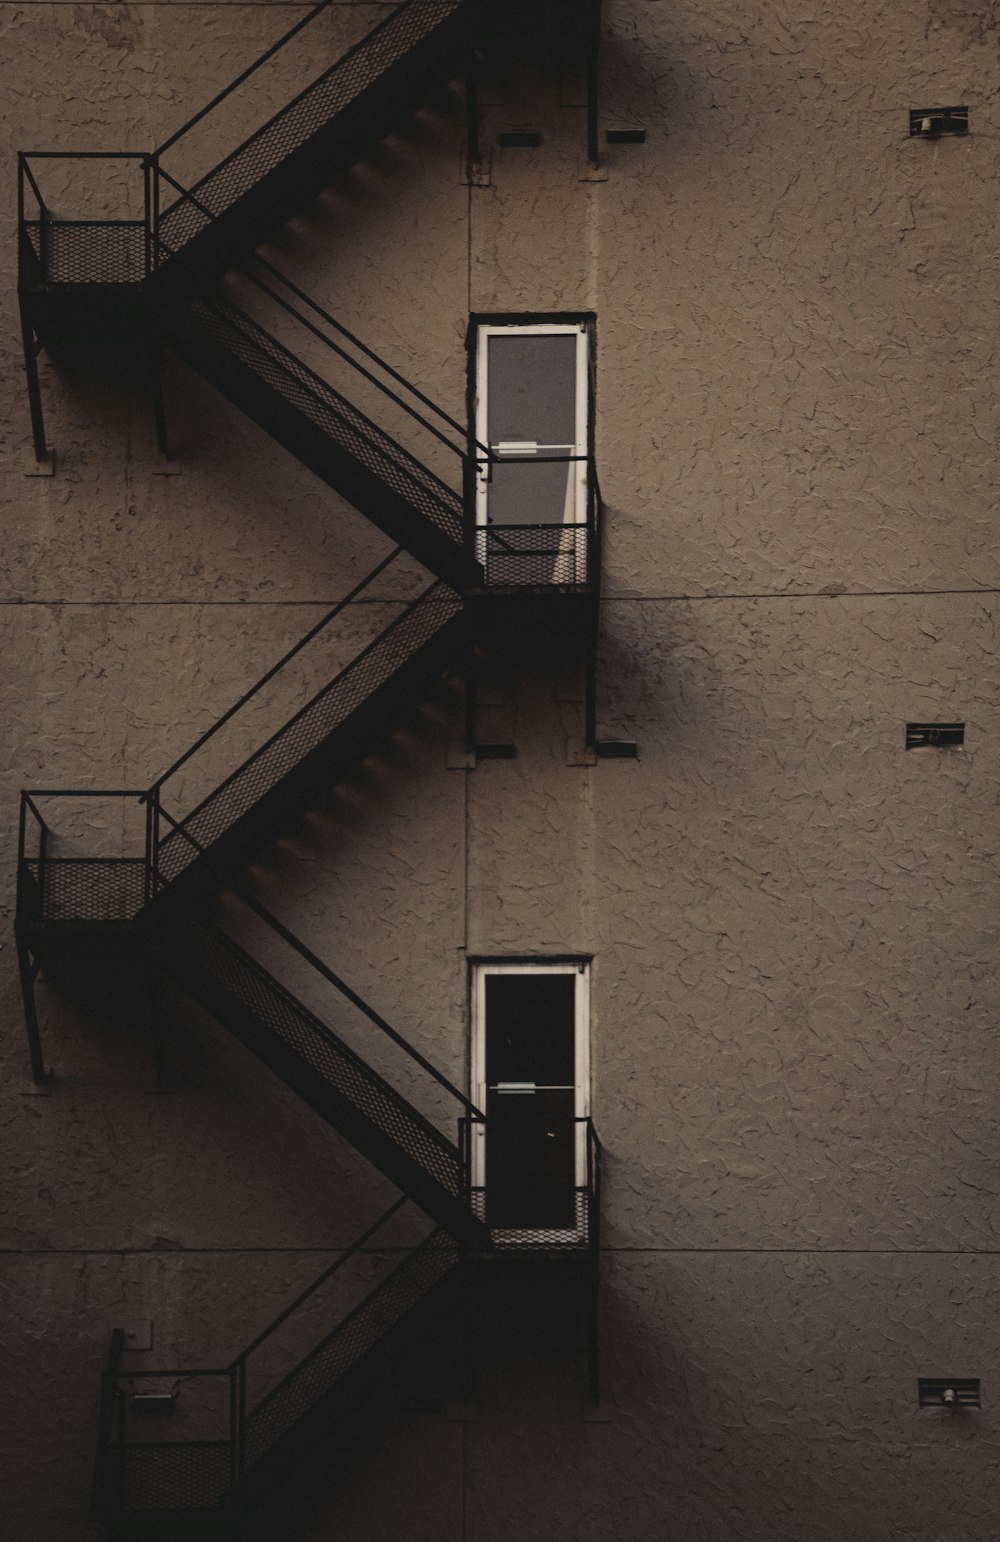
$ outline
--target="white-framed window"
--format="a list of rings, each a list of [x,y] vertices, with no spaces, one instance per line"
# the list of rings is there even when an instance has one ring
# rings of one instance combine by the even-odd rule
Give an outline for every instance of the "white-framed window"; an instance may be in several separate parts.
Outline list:
[[[484,961],[473,964],[472,988],[471,1097],[487,1118],[474,1127],[472,1146],[472,1183],[481,1212],[494,1233],[544,1233],[554,1241],[572,1241],[583,1225],[582,1195],[587,1183],[587,1122],[590,1112],[589,962],[575,960]]]

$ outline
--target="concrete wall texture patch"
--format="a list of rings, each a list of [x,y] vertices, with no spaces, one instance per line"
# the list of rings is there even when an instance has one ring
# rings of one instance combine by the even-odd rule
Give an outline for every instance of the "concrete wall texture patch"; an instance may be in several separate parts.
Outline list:
[[[481,710],[518,755],[455,770],[463,697],[454,677],[364,764],[264,847],[248,877],[260,899],[454,1082],[469,1085],[469,958],[591,955],[592,1112],[606,1150],[602,1271],[603,1410],[586,1414],[584,1328],[565,1296],[485,1290],[473,1323],[475,1387],[468,1397],[459,1326],[446,1323],[359,1422],[344,1462],[316,1475],[279,1542],[508,1542],[515,1537],[697,1542],[936,1542],[953,1534],[995,1542],[1000,1158],[997,1082],[998,538],[997,4],[603,0],[600,174],[589,172],[577,60],[483,82],[481,185],[467,185],[461,93],[436,103],[272,234],[264,254],[452,415],[464,417],[469,313],[595,313],[595,445],[606,512],[597,709],[601,734],[638,742],[638,759],[571,764],[584,724],[563,651],[493,654]],[[0,342],[2,708],[0,914],[14,919],[19,788],[145,786],[392,549],[392,542],[177,359],[165,363],[165,399],[179,475],[162,475],[146,381],[40,356],[54,477],[33,477],[15,287],[16,149],[146,149],[172,132],[301,15],[305,6],[176,0],[108,5],[0,1],[6,72],[0,216],[7,239]],[[43,976],[37,991],[51,1094],[31,1097],[12,928],[0,946],[4,1456],[0,1506],[18,1542],[77,1542],[99,1534],[85,1519],[110,1328],[151,1321],[158,1365],[225,1364],[396,1197],[392,1185],[177,990],[164,1000],[170,1092],[157,1089],[141,993],[81,1002]],[[423,588],[428,574],[405,555],[347,612],[335,639],[194,770],[208,788]],[[392,8],[335,0],[323,21],[181,161],[228,149]],[[280,978],[360,1050],[377,1056],[368,1028],[311,969],[285,953]],[[52,163],[52,209],[65,217],[106,213],[113,188]],[[981,1376],[980,1411],[917,1410],[917,1376]],[[909,108],[968,104],[970,134],[926,143],[907,135]],[[963,749],[903,751],[906,722],[964,722]],[[124,835],[118,809],[75,831],[104,851]],[[538,149],[501,147],[502,130],[540,130]],[[606,127],[644,128],[644,144],[605,146]]]

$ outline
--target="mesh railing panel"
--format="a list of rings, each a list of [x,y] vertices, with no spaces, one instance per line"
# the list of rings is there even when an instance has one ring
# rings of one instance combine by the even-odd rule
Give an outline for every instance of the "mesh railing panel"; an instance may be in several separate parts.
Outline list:
[[[574,1221],[572,1225],[558,1228],[525,1226],[515,1227],[490,1227],[491,1244],[498,1250],[573,1251],[587,1250],[591,1241],[591,1217],[593,1198],[587,1188],[577,1188],[574,1193]],[[490,1225],[489,1190],[482,1188],[475,1188],[470,1191],[470,1206],[474,1215],[486,1225]]]
[[[36,222],[27,223],[26,235],[41,264],[41,276],[45,282],[65,284],[139,284],[146,277],[146,231],[144,223],[131,221],[71,222],[47,221],[43,227]]]
[[[461,495],[445,484],[328,384],[306,367],[296,356],[234,306],[217,301],[198,300],[179,318],[182,331],[195,327],[195,346],[208,344],[217,364],[219,354],[234,358],[289,405],[336,447],[351,456],[458,548],[463,540],[463,507]]]
[[[110,922],[130,920],[138,914],[146,900],[146,865],[143,858],[78,859],[47,857],[42,865],[38,859],[26,859],[24,865],[36,895],[39,885],[41,889],[40,916],[36,900],[36,918],[48,922]]]
[[[435,1232],[385,1279],[307,1358],[248,1415],[245,1425],[244,1464],[252,1465],[352,1368],[358,1365],[383,1334],[402,1320],[452,1269],[460,1257],[457,1245],[444,1232]]]
[[[229,1441],[221,1442],[147,1443],[128,1445],[111,1454],[118,1459],[120,1478],[120,1506],[125,1512],[206,1509],[217,1506],[231,1486],[231,1450]]]
[[[172,919],[157,935],[167,943],[166,967],[198,997],[198,974],[209,975],[210,1009],[225,1013],[225,1002],[219,1003],[214,993],[219,986],[231,1001],[248,1013],[283,1047],[292,1051],[342,1099],[444,1190],[457,1197],[461,1186],[459,1149],[239,946],[219,931]],[[239,1025],[228,1022],[233,1031],[239,1034]]]
[[[591,528],[586,524],[490,525],[479,527],[476,532],[476,559],[484,568],[486,585],[503,587],[556,586],[578,587],[588,584],[590,576]]]
[[[461,599],[444,584],[434,585],[259,751],[181,822],[181,830],[190,834],[200,848],[208,848],[340,726],[411,657],[461,611]],[[176,830],[160,843],[158,864],[160,876],[168,882],[184,870],[199,852]]]
[[[410,0],[363,41],[317,78],[305,91],[191,188],[189,194],[163,210],[159,224],[161,240],[175,253],[216,218],[231,208],[285,159],[300,148],[446,20],[463,7],[467,0]]]

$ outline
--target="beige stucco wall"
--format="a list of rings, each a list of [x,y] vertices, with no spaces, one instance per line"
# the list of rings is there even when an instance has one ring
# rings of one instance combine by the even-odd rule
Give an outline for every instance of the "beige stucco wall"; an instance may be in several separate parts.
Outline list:
[[[494,659],[493,711],[517,738],[517,759],[448,769],[462,714],[453,691],[266,853],[254,876],[268,902],[449,1076],[467,1077],[467,954],[592,952],[593,1109],[607,1152],[602,1419],[584,1418],[580,1321],[563,1303],[484,1299],[475,1399],[462,1405],[454,1342],[433,1349],[425,1401],[416,1376],[379,1410],[288,1538],[486,1542],[537,1536],[886,1542],[996,1538],[997,1212],[996,981],[997,708],[995,466],[997,20],[993,5],[605,0],[604,124],[647,129],[645,146],[610,148],[600,177],[588,176],[576,78],[490,89],[483,115],[491,184],[465,186],[461,109],[428,118],[276,237],[271,256],[423,388],[461,415],[469,310],[593,309],[597,316],[597,448],[607,513],[599,707],[603,731],[639,741],[638,762],[566,763],[582,721],[559,668]],[[159,1095],[136,996],[87,1014],[40,987],[51,1096],[30,1097],[10,926],[2,948],[3,1297],[6,1308],[3,1513],[24,1542],[78,1542],[95,1437],[97,1378],[112,1325],[153,1320],[158,1363],[224,1362],[394,1197],[391,1188],[212,1025],[175,1001],[168,1052],[177,1086]],[[180,364],[168,368],[168,405],[181,474],[160,476],[145,391],[42,364],[55,477],[24,477],[28,440],[14,289],[15,178],[10,154],[0,199],[7,259],[2,305],[3,732],[0,913],[13,918],[17,790],[24,785],[144,785],[389,548],[386,540]],[[31,4],[0,5],[9,76],[5,142],[14,148],[143,148],[167,135],[300,13],[279,4]],[[916,1410],[917,1375],[981,1375],[985,1408],[949,1419]],[[971,135],[930,145],[906,137],[909,107],[968,103]],[[341,635],[349,643],[415,590],[414,566],[398,565]],[[906,720],[966,721],[965,751],[903,753]],[[386,8],[335,2],[327,27],[331,51],[359,36]],[[499,150],[497,130],[528,123],[544,131],[538,151]],[[289,966],[288,981],[333,1013],[326,989]]]

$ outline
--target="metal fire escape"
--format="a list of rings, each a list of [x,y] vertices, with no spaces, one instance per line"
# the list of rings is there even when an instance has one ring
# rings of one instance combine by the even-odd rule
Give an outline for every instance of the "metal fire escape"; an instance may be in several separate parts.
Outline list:
[[[476,485],[491,470],[492,452],[256,253],[252,246],[457,78],[465,76],[470,157],[477,142],[474,80],[479,60],[523,22],[519,9],[500,0],[408,0],[220,162],[185,187],[169,168],[188,134],[329,8],[325,0],[157,151],[140,155],[23,153],[19,158],[19,289],[35,456],[48,458],[36,354],[118,348],[135,339],[149,363],[161,451],[169,452],[157,358],[168,347],[398,544],[396,549],[148,788],[121,790],[34,789],[21,795],[16,936],[34,1079],[46,1079],[34,994],[39,969],[73,991],[99,963],[179,985],[398,1187],[405,1198],[228,1366],[212,1370],[123,1372],[123,1337],[116,1331],[103,1387],[93,1515],[118,1529],[238,1516],[261,1495],[292,1450],[340,1418],[477,1264],[500,1253],[569,1254],[586,1266],[592,1393],[595,1397],[600,1144],[585,1120],[586,1179],[575,1195],[575,1230],[492,1233],[489,1196],[472,1188],[471,1140],[484,1114],[253,897],[240,868],[441,688],[443,671],[465,664],[490,631],[552,624],[581,637],[592,685],[599,581],[599,496],[591,451],[587,516],[575,525],[476,527]],[[363,1023],[373,1045],[404,1057],[406,1093],[290,991],[244,945],[247,925],[307,963]],[[431,1229],[366,1296],[315,1331],[316,1304],[347,1264],[405,1204],[417,1206]],[[346,610],[406,551],[435,577],[381,632],[330,671],[328,647]],[[62,219],[45,203],[45,172],[53,160],[137,174],[141,207],[122,218]],[[151,1438],[134,1409],[178,1376],[221,1393],[220,1414],[198,1404],[176,1439]],[[136,839],[123,850],[81,854],[76,838],[97,800],[121,809],[120,829],[137,816]],[[313,1321],[312,1340],[285,1374],[256,1375],[279,1328]],[[591,84],[600,0],[551,0],[560,25],[584,36]],[[371,415],[372,393],[438,446],[434,470]],[[299,356],[294,339],[325,348],[340,372],[336,385]],[[248,755],[245,746],[263,701],[274,702],[278,723]],[[365,409],[343,389],[343,375],[357,383]],[[280,319],[281,335],[260,320],[261,306]],[[587,738],[594,742],[593,691],[589,691]],[[588,144],[597,157],[592,92]],[[455,470],[451,482],[437,469],[444,455]]]

